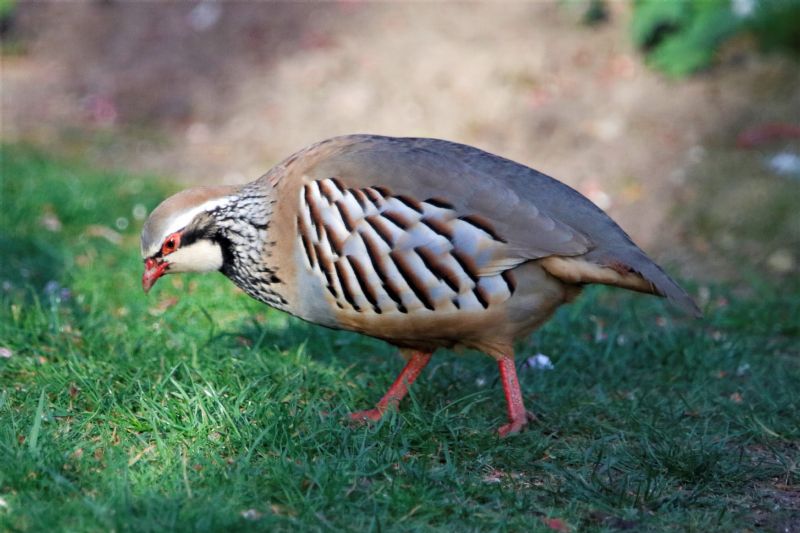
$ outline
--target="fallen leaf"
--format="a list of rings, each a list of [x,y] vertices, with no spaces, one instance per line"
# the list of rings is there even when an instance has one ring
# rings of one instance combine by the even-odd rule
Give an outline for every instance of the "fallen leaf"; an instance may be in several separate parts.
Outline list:
[[[254,342],[250,339],[246,337],[242,336],[236,336],[236,341],[242,346],[247,348],[252,347],[253,343]]]
[[[742,148],[747,149],[756,147],[770,141],[781,139],[800,138],[800,127],[789,123],[776,123],[761,124],[745,129],[738,134],[736,142],[738,148]]]
[[[131,459],[130,459],[128,463],[128,467],[132,466],[140,460],[144,455],[149,453],[155,449],[155,445],[151,444]]]
[[[120,244],[122,241],[122,235],[116,231],[106,226],[98,225],[89,225],[84,232],[89,236],[102,238],[113,244]]]
[[[482,482],[489,484],[494,484],[501,483],[502,479],[505,474],[501,471],[496,469],[491,469],[487,474],[482,477]]]
[[[174,296],[163,299],[157,305],[149,309],[148,313],[153,316],[158,316],[164,313],[168,309],[174,306],[179,302],[179,298]]]
[[[278,504],[271,504],[270,507],[271,512],[276,515],[281,515],[296,516],[297,513],[293,510],[285,506]]]
[[[545,525],[550,529],[555,531],[564,532],[569,532],[569,527],[566,522],[561,519],[557,518],[547,518],[545,517],[541,519]]]

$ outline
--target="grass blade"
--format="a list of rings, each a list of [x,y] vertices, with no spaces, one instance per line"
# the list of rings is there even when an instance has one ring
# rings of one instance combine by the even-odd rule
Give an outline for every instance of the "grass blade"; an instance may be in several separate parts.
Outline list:
[[[37,445],[40,432],[43,413],[44,410],[45,390],[44,387],[41,392],[36,411],[35,411],[33,424],[27,438],[29,451],[33,456],[38,456],[38,450]]]

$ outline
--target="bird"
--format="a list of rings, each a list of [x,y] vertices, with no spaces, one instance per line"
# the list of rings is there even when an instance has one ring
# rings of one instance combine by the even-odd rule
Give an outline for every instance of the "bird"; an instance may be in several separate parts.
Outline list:
[[[437,349],[474,349],[495,359],[505,397],[507,422],[496,430],[503,437],[520,432],[536,417],[526,410],[516,370],[513,345],[547,321],[558,307],[575,299],[586,284],[604,284],[663,297],[691,315],[702,315],[694,300],[633,242],[603,210],[568,185],[526,166],[472,146],[444,140],[357,134],[330,138],[299,150],[250,183],[238,186],[191,187],[166,199],[152,211],[142,228],[143,288],[147,293],[162,275],[186,272],[221,272],[248,295],[261,302],[309,322],[334,329],[354,331],[398,347],[406,366],[374,407],[349,415],[356,422],[378,421],[389,409],[396,409]]]

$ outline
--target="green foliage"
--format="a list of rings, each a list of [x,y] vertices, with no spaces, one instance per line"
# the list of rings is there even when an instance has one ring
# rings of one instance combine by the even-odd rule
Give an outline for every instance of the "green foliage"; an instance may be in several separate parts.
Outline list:
[[[16,8],[17,0],[0,0],[0,19],[11,16]]]
[[[151,210],[167,191],[154,179],[95,171],[15,146],[2,146],[2,196],[0,257],[14,261],[0,276],[0,381],[0,531],[114,531],[479,530],[545,531],[544,518],[558,517],[576,531],[636,530],[725,531],[748,529],[784,530],[798,518],[792,490],[800,481],[797,458],[800,441],[799,287],[760,285],[754,298],[739,298],[723,287],[710,287],[705,322],[664,317],[664,301],[620,291],[593,290],[565,308],[531,341],[519,346],[520,359],[539,351],[552,355],[554,371],[519,371],[525,397],[542,421],[520,435],[501,441],[490,430],[503,422],[504,408],[494,364],[485,357],[438,354],[399,411],[374,427],[352,427],[342,421],[348,412],[374,403],[402,365],[388,345],[362,337],[312,326],[251,301],[220,276],[165,277],[146,298],[139,284],[142,268],[132,214],[138,203]]]
[[[748,0],[635,0],[634,5],[631,33],[634,44],[646,51],[649,64],[673,76],[683,76],[697,71],[710,65],[721,44],[736,34],[749,33],[766,49],[783,49],[800,53],[800,0],[772,0],[768,1]]]
[[[759,9],[750,24],[750,28],[758,38],[762,46],[768,50],[784,50],[796,55],[800,54],[800,0],[770,0],[759,3]]]

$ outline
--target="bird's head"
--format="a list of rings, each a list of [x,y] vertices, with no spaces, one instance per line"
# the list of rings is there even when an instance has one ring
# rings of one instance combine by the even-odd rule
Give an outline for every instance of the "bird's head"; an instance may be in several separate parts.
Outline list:
[[[145,267],[142,282],[143,290],[147,293],[160,277],[168,273],[218,271],[223,265],[223,244],[216,225],[215,213],[223,209],[231,203],[234,189],[227,187],[199,187],[186,190],[176,194],[162,202],[151,214],[143,226],[141,238],[141,251]]]

